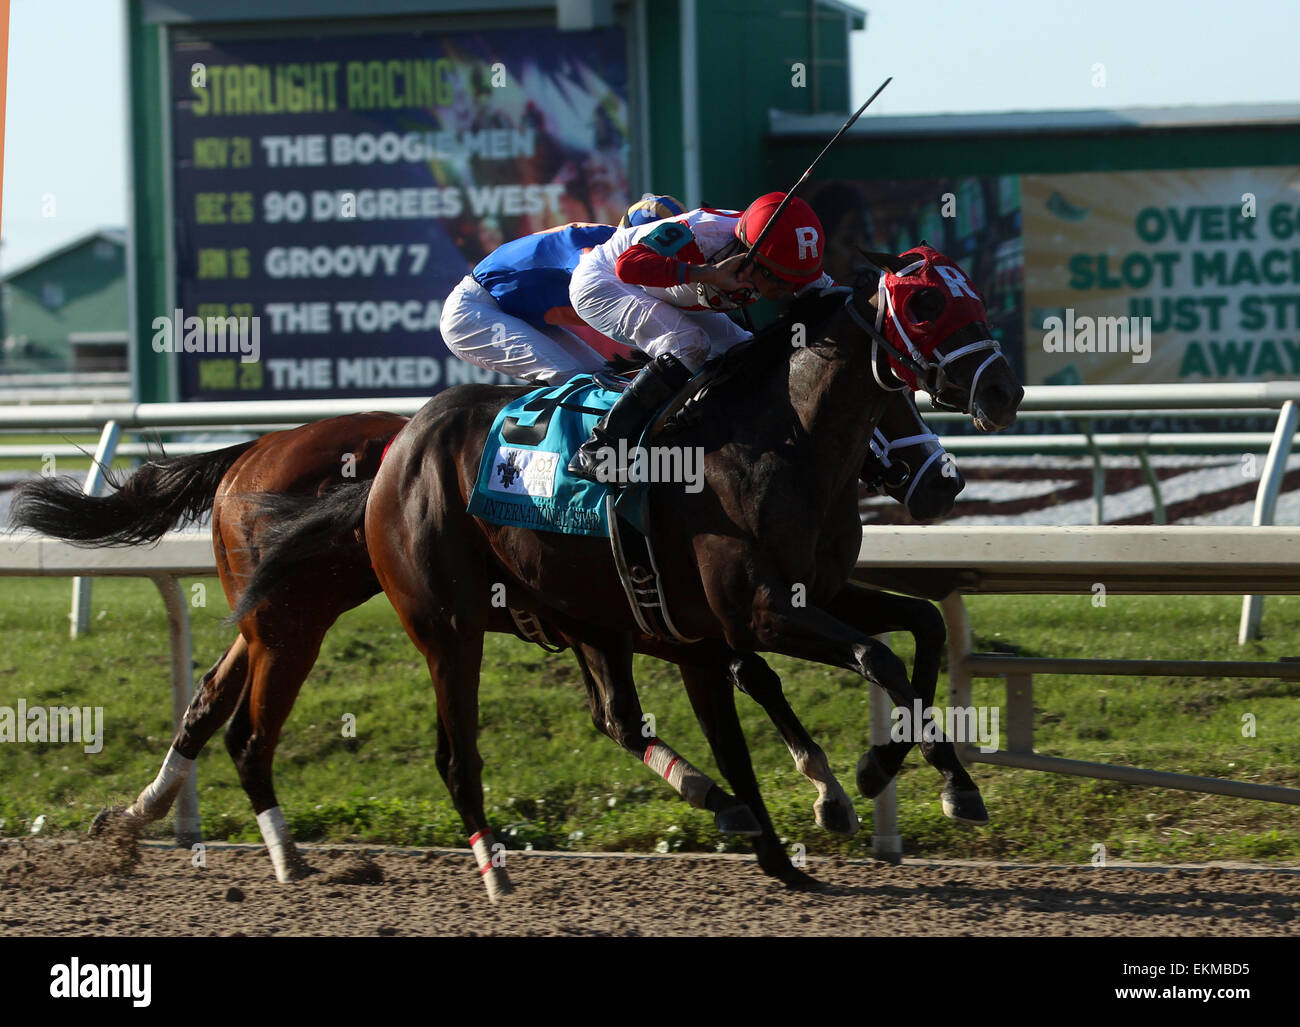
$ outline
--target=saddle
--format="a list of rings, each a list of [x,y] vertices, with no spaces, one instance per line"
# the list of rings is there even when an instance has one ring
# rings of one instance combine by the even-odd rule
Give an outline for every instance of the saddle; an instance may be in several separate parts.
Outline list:
[[[577,376],[567,382],[535,390],[503,407],[488,434],[467,512],[492,523],[557,533],[609,537],[614,564],[638,628],[645,634],[669,642],[684,643],[697,641],[682,634],[673,622],[648,527],[653,493],[648,479],[626,483],[593,483],[569,474],[566,465],[571,454],[629,383],[613,373],[624,368],[615,366],[609,372]],[[699,398],[725,365],[720,359],[705,367],[654,417],[635,443],[650,455],[654,441],[668,429],[686,405]],[[510,609],[517,636],[556,652],[555,636],[534,613]],[[637,355],[626,362],[628,371],[638,367]]]

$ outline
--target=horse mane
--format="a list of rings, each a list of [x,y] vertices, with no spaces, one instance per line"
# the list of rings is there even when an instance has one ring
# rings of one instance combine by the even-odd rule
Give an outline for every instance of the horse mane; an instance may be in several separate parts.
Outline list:
[[[843,307],[846,297],[844,291],[797,296],[776,321],[756,333],[751,339],[732,347],[709,363],[718,369],[710,383],[711,389],[728,382],[747,384],[756,376],[767,371],[770,364],[778,358],[789,358],[795,324],[803,324],[805,344],[810,346],[820,339],[819,331]]]

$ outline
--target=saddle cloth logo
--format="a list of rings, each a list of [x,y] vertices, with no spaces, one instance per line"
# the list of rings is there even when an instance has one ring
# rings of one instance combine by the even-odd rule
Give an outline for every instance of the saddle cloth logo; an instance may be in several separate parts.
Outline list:
[[[547,498],[554,498],[556,472],[561,459],[560,454],[534,450],[514,448],[502,446],[498,447],[491,480],[490,491],[519,495]]]
[[[568,459],[619,395],[604,389],[588,374],[557,386],[537,389],[511,402],[499,412],[485,441],[478,474],[467,512],[495,524],[564,534],[608,537],[609,532],[604,502],[608,487],[569,475],[567,468]]]

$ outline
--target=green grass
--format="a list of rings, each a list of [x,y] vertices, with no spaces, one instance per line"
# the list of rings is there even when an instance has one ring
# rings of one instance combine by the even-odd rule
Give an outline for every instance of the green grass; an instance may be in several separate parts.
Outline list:
[[[153,776],[171,737],[166,628],[161,601],[149,583],[111,579],[95,582],[91,637],[67,640],[68,582],[9,578],[0,583],[0,705],[98,704],[106,709],[104,749],[90,756],[75,745],[0,744],[0,835],[24,835],[38,814],[47,818],[43,833],[82,831],[100,806],[129,802]],[[344,617],[332,633],[285,729],[276,762],[278,794],[292,829],[302,839],[464,846],[464,831],[433,765],[433,697],[424,665],[382,597]],[[745,842],[721,840],[707,814],[688,808],[646,769],[592,727],[574,661],[504,637],[489,636],[481,693],[481,743],[489,818],[507,846],[591,850],[747,851]],[[994,821],[974,831],[947,821],[938,808],[939,776],[913,754],[899,782],[901,832],[908,855],[1086,862],[1099,842],[1112,860],[1300,859],[1300,832],[1293,810],[1282,806],[979,765],[973,767]],[[1043,754],[1300,787],[1300,682],[1040,676],[1036,681],[1037,747]],[[996,648],[1028,655],[1262,659],[1291,655],[1300,632],[1300,599],[1268,598],[1264,615],[1268,639],[1241,651],[1234,642],[1241,600],[1227,597],[1111,598],[1101,610],[1084,597],[980,597],[969,602],[979,650]],[[782,836],[813,854],[868,855],[871,804],[856,799],[865,830],[847,841],[819,830],[812,820],[813,789],[796,772],[778,736],[755,703],[736,697],[768,807]],[[793,704],[852,794],[853,768],[868,735],[868,688],[851,674],[772,657]],[[709,774],[718,774],[673,668],[638,658],[637,679],[644,709],[655,714],[659,735]],[[256,822],[219,737],[198,761],[204,835],[211,840],[258,840]],[[205,670],[232,638],[218,584],[208,581],[209,607],[193,610],[195,659]],[[1004,705],[1001,681],[976,681],[975,703]],[[1257,737],[1242,737],[1242,714],[1255,716]],[[344,714],[356,716],[356,738],[342,735]],[[897,635],[898,651],[910,664],[910,640]],[[168,837],[171,820],[153,828],[154,837]]]

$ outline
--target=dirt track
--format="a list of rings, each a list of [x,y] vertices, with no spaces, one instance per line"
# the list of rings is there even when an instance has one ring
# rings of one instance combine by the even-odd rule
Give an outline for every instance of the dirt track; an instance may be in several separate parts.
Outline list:
[[[767,880],[753,862],[732,857],[631,857],[569,858],[514,852],[507,859],[517,892],[503,905],[490,906],[469,853],[390,851],[365,856],[356,851],[308,847],[306,857],[321,873],[295,885],[278,885],[262,849],[209,848],[206,869],[194,868],[188,850],[40,840],[0,846],[0,935],[193,936],[557,935],[622,936],[1035,935],[1186,936],[1300,935],[1300,873],[1222,869],[1158,871],[1087,867],[1065,869],[811,861],[809,870],[830,888],[823,894],[794,894]]]

